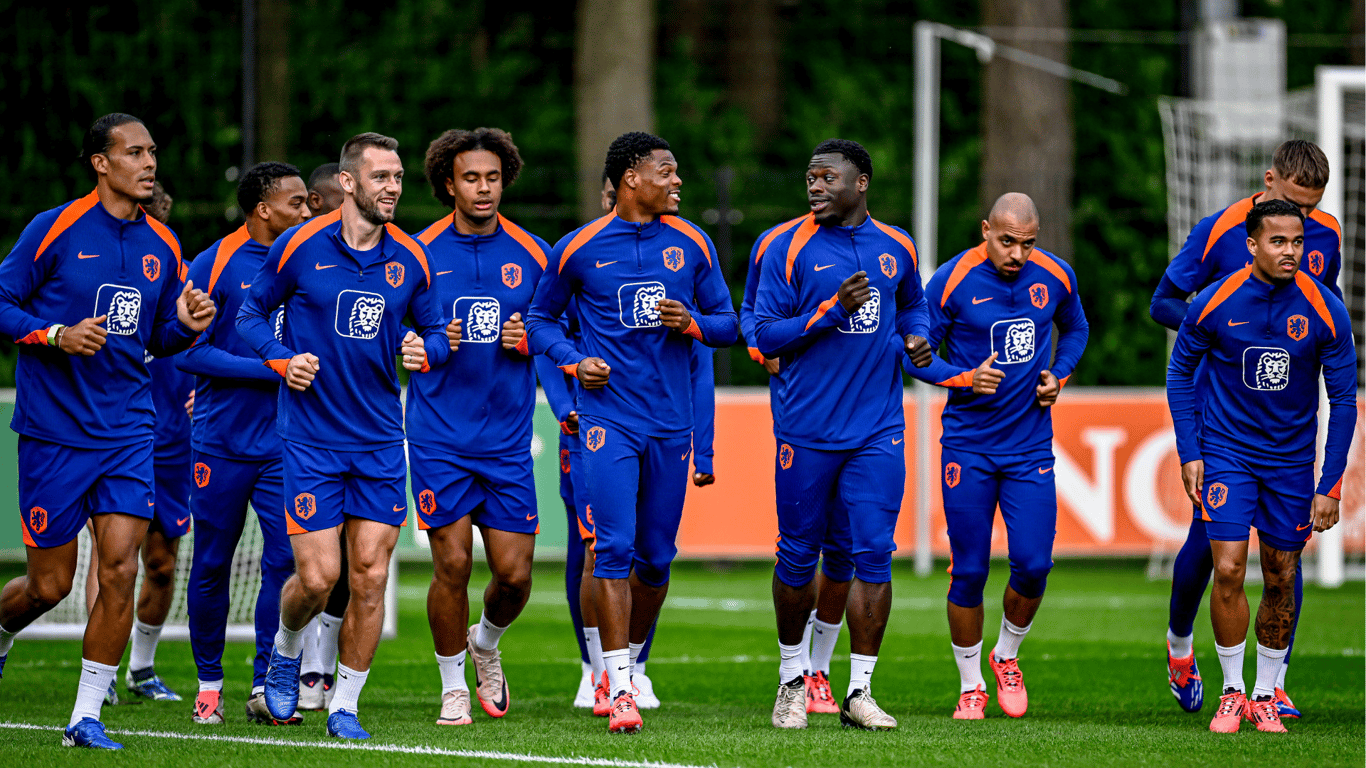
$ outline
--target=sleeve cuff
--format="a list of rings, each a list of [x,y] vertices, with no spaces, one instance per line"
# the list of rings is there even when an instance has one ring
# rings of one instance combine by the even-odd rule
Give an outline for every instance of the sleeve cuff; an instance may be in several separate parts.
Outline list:
[[[266,366],[277,373],[281,378],[285,378],[289,359],[277,359],[275,360],[268,360],[263,363]]]
[[[764,357],[757,347],[752,347],[747,347],[747,349],[749,356],[755,363],[762,365],[765,361]]]
[[[683,332],[684,334],[692,337],[699,341],[703,341],[703,335],[695,317],[690,315],[690,324]]]

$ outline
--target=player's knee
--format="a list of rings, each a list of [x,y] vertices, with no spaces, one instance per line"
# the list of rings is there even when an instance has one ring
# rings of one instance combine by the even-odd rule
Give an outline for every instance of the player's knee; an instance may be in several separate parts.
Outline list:
[[[650,587],[661,587],[668,583],[670,578],[670,563],[653,563],[638,561],[634,565],[634,573],[639,581]]]
[[[1246,563],[1233,558],[1216,559],[1213,566],[1213,578],[1216,588],[1225,589],[1241,589],[1244,580],[1246,568]]]
[[[102,552],[99,562],[98,579],[102,593],[105,589],[115,590],[114,594],[122,594],[125,590],[130,594],[138,572],[138,560],[135,554],[115,557],[105,557]]]
[[[40,576],[30,576],[26,584],[25,593],[29,600],[39,605],[45,611],[54,607],[64,599],[72,590],[74,574],[47,574]]]
[[[146,581],[161,589],[169,587],[174,582],[176,565],[176,560],[174,556],[159,556],[154,558],[150,558],[145,562],[144,577]]]
[[[988,572],[986,567],[973,567],[955,562],[951,574],[951,580],[948,595],[948,601],[959,607],[972,608],[982,605]]]
[[[854,571],[860,581],[870,584],[883,584],[891,581],[891,552],[867,553],[855,555],[853,559],[854,565]]]
[[[461,548],[451,552],[444,552],[438,557],[433,558],[434,577],[441,583],[461,586],[468,585],[470,579],[472,564],[472,556]]]
[[[1048,575],[1051,570],[1051,564],[1046,565],[1037,565],[1018,568],[1012,567],[1012,571],[1009,586],[1018,594],[1028,599],[1034,599],[1042,596],[1045,590]]]
[[[300,586],[306,594],[313,598],[317,598],[329,594],[340,577],[340,565],[334,562],[330,563],[315,562],[313,563],[301,563],[296,573]]]
[[[509,565],[500,565],[493,573],[494,580],[500,590],[504,592],[520,595],[529,594],[532,584],[532,571],[530,560]]]
[[[846,553],[827,549],[822,552],[821,570],[827,579],[836,582],[848,582],[853,578],[855,570],[854,562],[851,556]]]

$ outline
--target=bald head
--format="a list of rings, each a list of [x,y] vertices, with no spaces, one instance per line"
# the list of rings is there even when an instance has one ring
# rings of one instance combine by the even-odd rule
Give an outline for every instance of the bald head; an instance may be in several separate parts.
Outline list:
[[[1039,218],[1037,207],[1029,196],[1023,193],[1012,192],[1001,195],[995,202],[988,215],[988,221],[994,223],[1009,220],[1021,225],[1038,224]]]

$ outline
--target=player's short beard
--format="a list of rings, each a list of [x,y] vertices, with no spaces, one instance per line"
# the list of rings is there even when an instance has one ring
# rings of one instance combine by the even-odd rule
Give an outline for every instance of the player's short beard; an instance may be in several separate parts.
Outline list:
[[[356,189],[355,198],[357,207],[362,217],[375,226],[381,226],[393,220],[393,216],[384,214],[377,208],[377,195],[367,196],[362,186],[358,184]]]

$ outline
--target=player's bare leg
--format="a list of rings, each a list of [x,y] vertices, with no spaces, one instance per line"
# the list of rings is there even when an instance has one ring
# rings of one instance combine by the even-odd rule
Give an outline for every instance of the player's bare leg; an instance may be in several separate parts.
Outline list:
[[[1243,670],[1245,642],[1249,621],[1249,608],[1244,588],[1248,541],[1220,541],[1210,540],[1214,564],[1213,581],[1210,597],[1210,610],[1217,651],[1223,672],[1220,705],[1210,725],[1211,730],[1217,732],[1236,732],[1250,708],[1245,693]]]
[[[871,677],[883,638],[890,613],[892,594],[891,581],[871,584],[855,577],[850,590],[846,611],[849,625],[851,646],[851,670],[849,692],[842,705],[841,724],[876,730],[896,728],[896,722],[879,709],[869,693]]]
[[[155,653],[162,629],[172,606],[179,538],[169,539],[161,530],[149,528],[141,550],[143,566],[143,582],[139,592],[129,664],[125,682],[128,689],[138,695],[160,701],[178,701],[182,698],[169,688],[154,672]]]
[[[468,515],[452,523],[428,531],[433,560],[433,576],[427,595],[427,612],[442,684],[442,705],[437,725],[470,725],[471,702],[465,675],[467,625],[469,617],[468,587],[472,563],[472,524]]]
[[[1285,732],[1276,703],[1276,682],[1288,650],[1296,616],[1294,581],[1300,557],[1300,551],[1287,552],[1275,549],[1265,541],[1260,541],[1260,551],[1264,588],[1255,624],[1257,640],[1257,673],[1250,703],[1253,721],[1261,732]]]
[[[1019,647],[1031,625],[1043,598],[1042,594],[1034,598],[1024,597],[1008,585],[1003,596],[1003,620],[997,643],[989,655],[988,660],[997,682],[998,703],[1006,714],[1013,717],[1024,716],[1029,702],[1017,658]],[[979,623],[979,640],[981,629]]]
[[[54,607],[70,593],[77,565],[78,541],[74,539],[66,544],[50,548],[26,547],[27,566],[25,575],[10,580],[0,591],[0,644],[0,661],[7,656],[15,634]]]
[[[504,531],[481,526],[492,577],[485,590],[483,610],[479,622],[468,628],[468,652],[475,667],[478,698],[484,710],[492,717],[503,717],[510,706],[509,692],[497,645],[501,636],[522,611],[530,595],[532,575],[531,570],[535,544],[535,534]]]
[[[266,677],[265,688],[266,705],[270,715],[278,721],[289,721],[296,713],[299,690],[299,670],[303,649],[303,634],[310,621],[323,610],[332,589],[340,576],[341,549],[340,526],[291,535],[296,571],[285,583],[281,591],[280,608],[280,624]]]
[[[384,617],[384,594],[387,584],[390,560],[398,537],[399,527],[360,518],[349,518],[345,524],[349,559],[349,579],[352,595],[343,624],[339,651],[342,665],[358,672],[368,671],[379,642]],[[339,680],[337,697],[342,695],[342,686]]]
[[[620,703],[634,712],[623,732],[638,732],[641,724],[631,694],[631,684],[630,641],[631,631],[637,622],[633,609],[633,595],[629,580],[625,578],[601,578],[593,576],[593,600],[597,609],[601,640],[604,651],[605,675],[608,679],[609,697],[615,708]],[[618,720],[609,711],[609,732]]]

